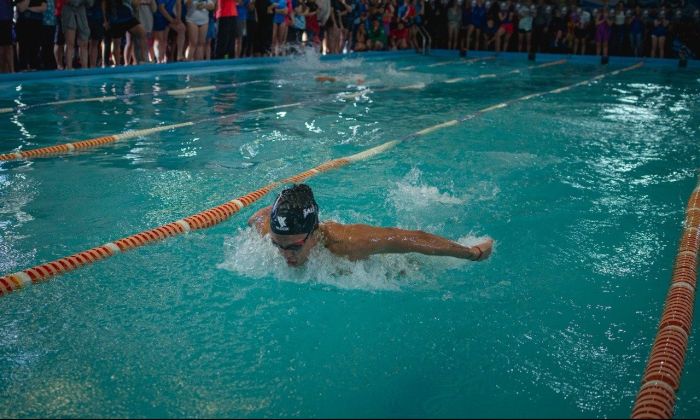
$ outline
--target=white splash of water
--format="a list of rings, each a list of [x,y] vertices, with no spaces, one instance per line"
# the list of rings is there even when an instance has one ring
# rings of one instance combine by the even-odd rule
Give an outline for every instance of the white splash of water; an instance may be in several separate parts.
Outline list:
[[[388,199],[396,209],[405,212],[414,210],[418,208],[423,209],[433,206],[436,203],[450,205],[460,205],[465,204],[465,200],[445,192],[441,192],[437,187],[424,184],[421,181],[422,172],[417,168],[413,168],[403,179],[396,183],[396,188],[388,192]]]
[[[312,252],[306,264],[302,267],[288,267],[285,261],[267,237],[263,238],[252,228],[240,229],[237,234],[229,237],[225,240],[224,261],[216,267],[244,276],[255,278],[274,278],[278,280],[303,284],[318,284],[343,289],[374,291],[399,291],[406,288],[440,288],[439,282],[443,272],[470,264],[470,261],[447,257],[435,257],[413,253],[376,255],[362,261],[353,261],[331,254],[325,247],[318,246]],[[467,244],[478,243],[480,238],[467,236],[459,239],[460,243]]]

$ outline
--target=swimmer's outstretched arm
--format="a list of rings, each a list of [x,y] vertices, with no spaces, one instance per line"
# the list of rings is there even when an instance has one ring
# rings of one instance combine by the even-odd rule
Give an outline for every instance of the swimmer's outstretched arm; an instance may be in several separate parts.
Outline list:
[[[259,233],[263,236],[269,233],[269,222],[272,206],[267,206],[257,211],[249,218],[248,223],[249,226],[254,226]]]
[[[367,225],[343,225],[335,223],[328,223],[329,240],[326,246],[333,252],[347,256],[353,259],[363,259],[373,254],[390,253],[403,253],[416,252],[427,255],[449,256],[476,261],[482,261],[488,258],[492,251],[493,240],[488,239],[472,247],[464,246],[442,237],[421,231],[414,231],[395,228],[376,227]]]

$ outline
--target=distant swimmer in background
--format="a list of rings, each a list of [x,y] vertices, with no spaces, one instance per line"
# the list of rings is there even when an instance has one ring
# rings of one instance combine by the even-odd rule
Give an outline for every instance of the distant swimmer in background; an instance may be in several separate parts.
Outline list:
[[[354,79],[339,77],[337,78],[332,76],[324,75],[320,75],[315,77],[316,81],[321,83],[326,82],[338,82],[336,81],[345,82],[349,82],[354,83],[358,85],[363,85],[365,82],[364,78],[361,77]]]
[[[289,266],[301,266],[306,262],[313,248],[320,244],[334,254],[353,260],[365,259],[374,254],[401,253],[415,252],[427,255],[448,256],[475,261],[482,261],[488,258],[492,251],[493,240],[487,239],[471,247],[462,245],[439,236],[420,231],[413,231],[390,227],[378,227],[362,224],[354,224],[346,225],[331,221],[319,222],[318,213],[319,209],[310,186],[303,184],[299,184],[283,190],[276,199],[273,205],[260,209],[248,220],[248,224],[255,227],[262,236],[269,236],[273,244],[285,259]]]

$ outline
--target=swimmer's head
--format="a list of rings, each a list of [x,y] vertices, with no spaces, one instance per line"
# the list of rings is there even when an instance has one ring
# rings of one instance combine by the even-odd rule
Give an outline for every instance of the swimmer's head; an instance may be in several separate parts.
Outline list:
[[[318,225],[318,206],[314,198],[311,188],[305,184],[299,184],[283,190],[279,195],[273,205],[271,212],[270,227],[272,232],[279,235],[285,235],[306,234],[312,232]]]
[[[289,266],[299,266],[305,262],[315,242],[315,238],[311,238],[312,234],[317,228],[319,223],[318,212],[318,207],[310,187],[304,184],[299,184],[286,189],[281,192],[273,204],[270,217],[271,240],[285,258]]]

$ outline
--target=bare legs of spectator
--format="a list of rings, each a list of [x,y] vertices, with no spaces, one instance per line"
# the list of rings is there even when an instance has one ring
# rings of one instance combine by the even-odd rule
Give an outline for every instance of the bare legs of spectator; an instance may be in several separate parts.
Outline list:
[[[65,29],[64,33],[66,41],[65,45],[65,49],[66,69],[70,70],[73,69],[73,62],[75,47],[76,29]],[[88,59],[87,40],[78,39],[78,44],[81,67],[85,68],[87,67]]]
[[[500,27],[495,35],[495,51],[500,53],[501,49],[501,41],[505,34],[505,28],[504,30],[502,26],[501,29]]]
[[[54,45],[54,56],[58,70],[63,70],[64,68],[64,49],[65,45],[55,44]]]
[[[13,45],[6,45],[4,46],[0,46],[0,73],[14,73],[14,54]]]
[[[347,50],[350,51],[352,42],[351,43],[352,32],[348,28],[342,27],[340,33],[341,31],[341,39],[339,43],[339,53],[342,53],[345,47],[345,46],[347,42]]]
[[[474,50],[479,50],[480,45],[481,33],[481,29],[478,28],[474,28],[475,35],[474,40],[475,38],[475,43]]]
[[[90,39],[89,42],[89,67],[92,68],[96,67],[102,41],[98,40]],[[102,63],[102,67],[104,67],[106,63]]]
[[[581,54],[584,55],[585,53],[586,43],[585,39],[576,37],[573,42],[573,48],[572,50],[574,55],[576,55],[580,45],[581,49]]]
[[[461,41],[461,50],[467,53],[470,47],[470,43],[472,34],[474,30],[474,29],[473,25],[469,25],[465,31],[464,30],[465,34],[463,34]]]
[[[153,31],[154,43],[154,51],[156,55],[156,63],[165,63],[166,59],[167,43],[169,28],[166,27],[163,31]]]
[[[154,50],[154,43],[153,32],[148,32],[150,33],[146,33],[146,39],[148,52],[147,57],[149,62],[152,63],[157,63],[157,58],[156,54]]]
[[[529,54],[531,50],[532,38],[532,33],[533,32],[530,31],[526,32],[520,32],[518,35],[518,51],[521,52],[523,51],[523,41],[525,41],[525,46],[527,54],[528,52]]]
[[[209,23],[199,26],[191,22],[187,22],[187,26],[188,46],[186,52],[186,58],[188,61],[197,60],[201,60],[205,57],[206,37]]]
[[[146,59],[148,47],[148,43],[144,26],[142,24],[138,24],[130,29],[128,31],[131,36],[133,43],[134,54],[137,64],[141,64],[147,61]]]
[[[112,38],[111,51],[112,56],[113,64],[116,67],[120,65],[121,63],[121,57],[122,53],[121,48],[121,38]]]
[[[510,42],[512,35],[511,33],[506,32],[504,36],[504,41],[502,45],[502,51],[505,52],[508,50],[510,43]]]
[[[457,43],[459,28],[457,25],[448,25],[448,50],[452,50],[457,48]]]
[[[286,23],[278,24],[273,23],[272,42],[272,55],[275,56],[282,55],[282,51],[286,40]]]
[[[172,23],[162,31],[153,31],[154,41],[154,50],[157,56],[157,63],[164,63],[168,61],[166,55],[168,40],[168,34],[171,29],[177,31],[177,60],[182,62],[184,53],[186,28],[182,22],[177,19]]]
[[[133,53],[133,44],[131,34],[127,32],[125,35],[126,36],[126,40],[124,48],[124,65],[127,66],[135,64],[135,59]]]
[[[185,45],[186,27],[180,20],[176,20],[177,23],[171,24],[171,28],[177,32],[177,61],[184,61]]]
[[[339,36],[338,31],[339,33],[339,28],[333,25],[326,31],[325,43],[326,41],[326,53],[337,53],[335,48],[337,44],[337,40]]]
[[[280,36],[279,43],[279,44],[281,55],[286,55],[286,44],[288,37],[288,30],[289,26],[286,22],[285,24],[281,25],[282,32],[278,35]]]
[[[235,58],[240,58],[242,54],[243,41],[243,37],[236,37],[234,43]]]
[[[664,58],[665,36],[658,36],[652,35],[651,38],[652,43],[651,48],[651,53],[650,57],[655,58],[657,49],[659,53],[658,58]]]
[[[630,39],[631,47],[633,54],[635,57],[639,57],[642,51],[641,47],[642,35],[640,34],[630,34]]]
[[[212,47],[213,39],[206,39],[205,42],[204,55],[204,59],[208,61],[211,60]]]
[[[278,37],[279,39],[278,33],[280,30],[280,24],[273,23],[272,32],[272,44],[271,48],[272,50],[272,56],[277,56],[279,47],[278,44]]]

